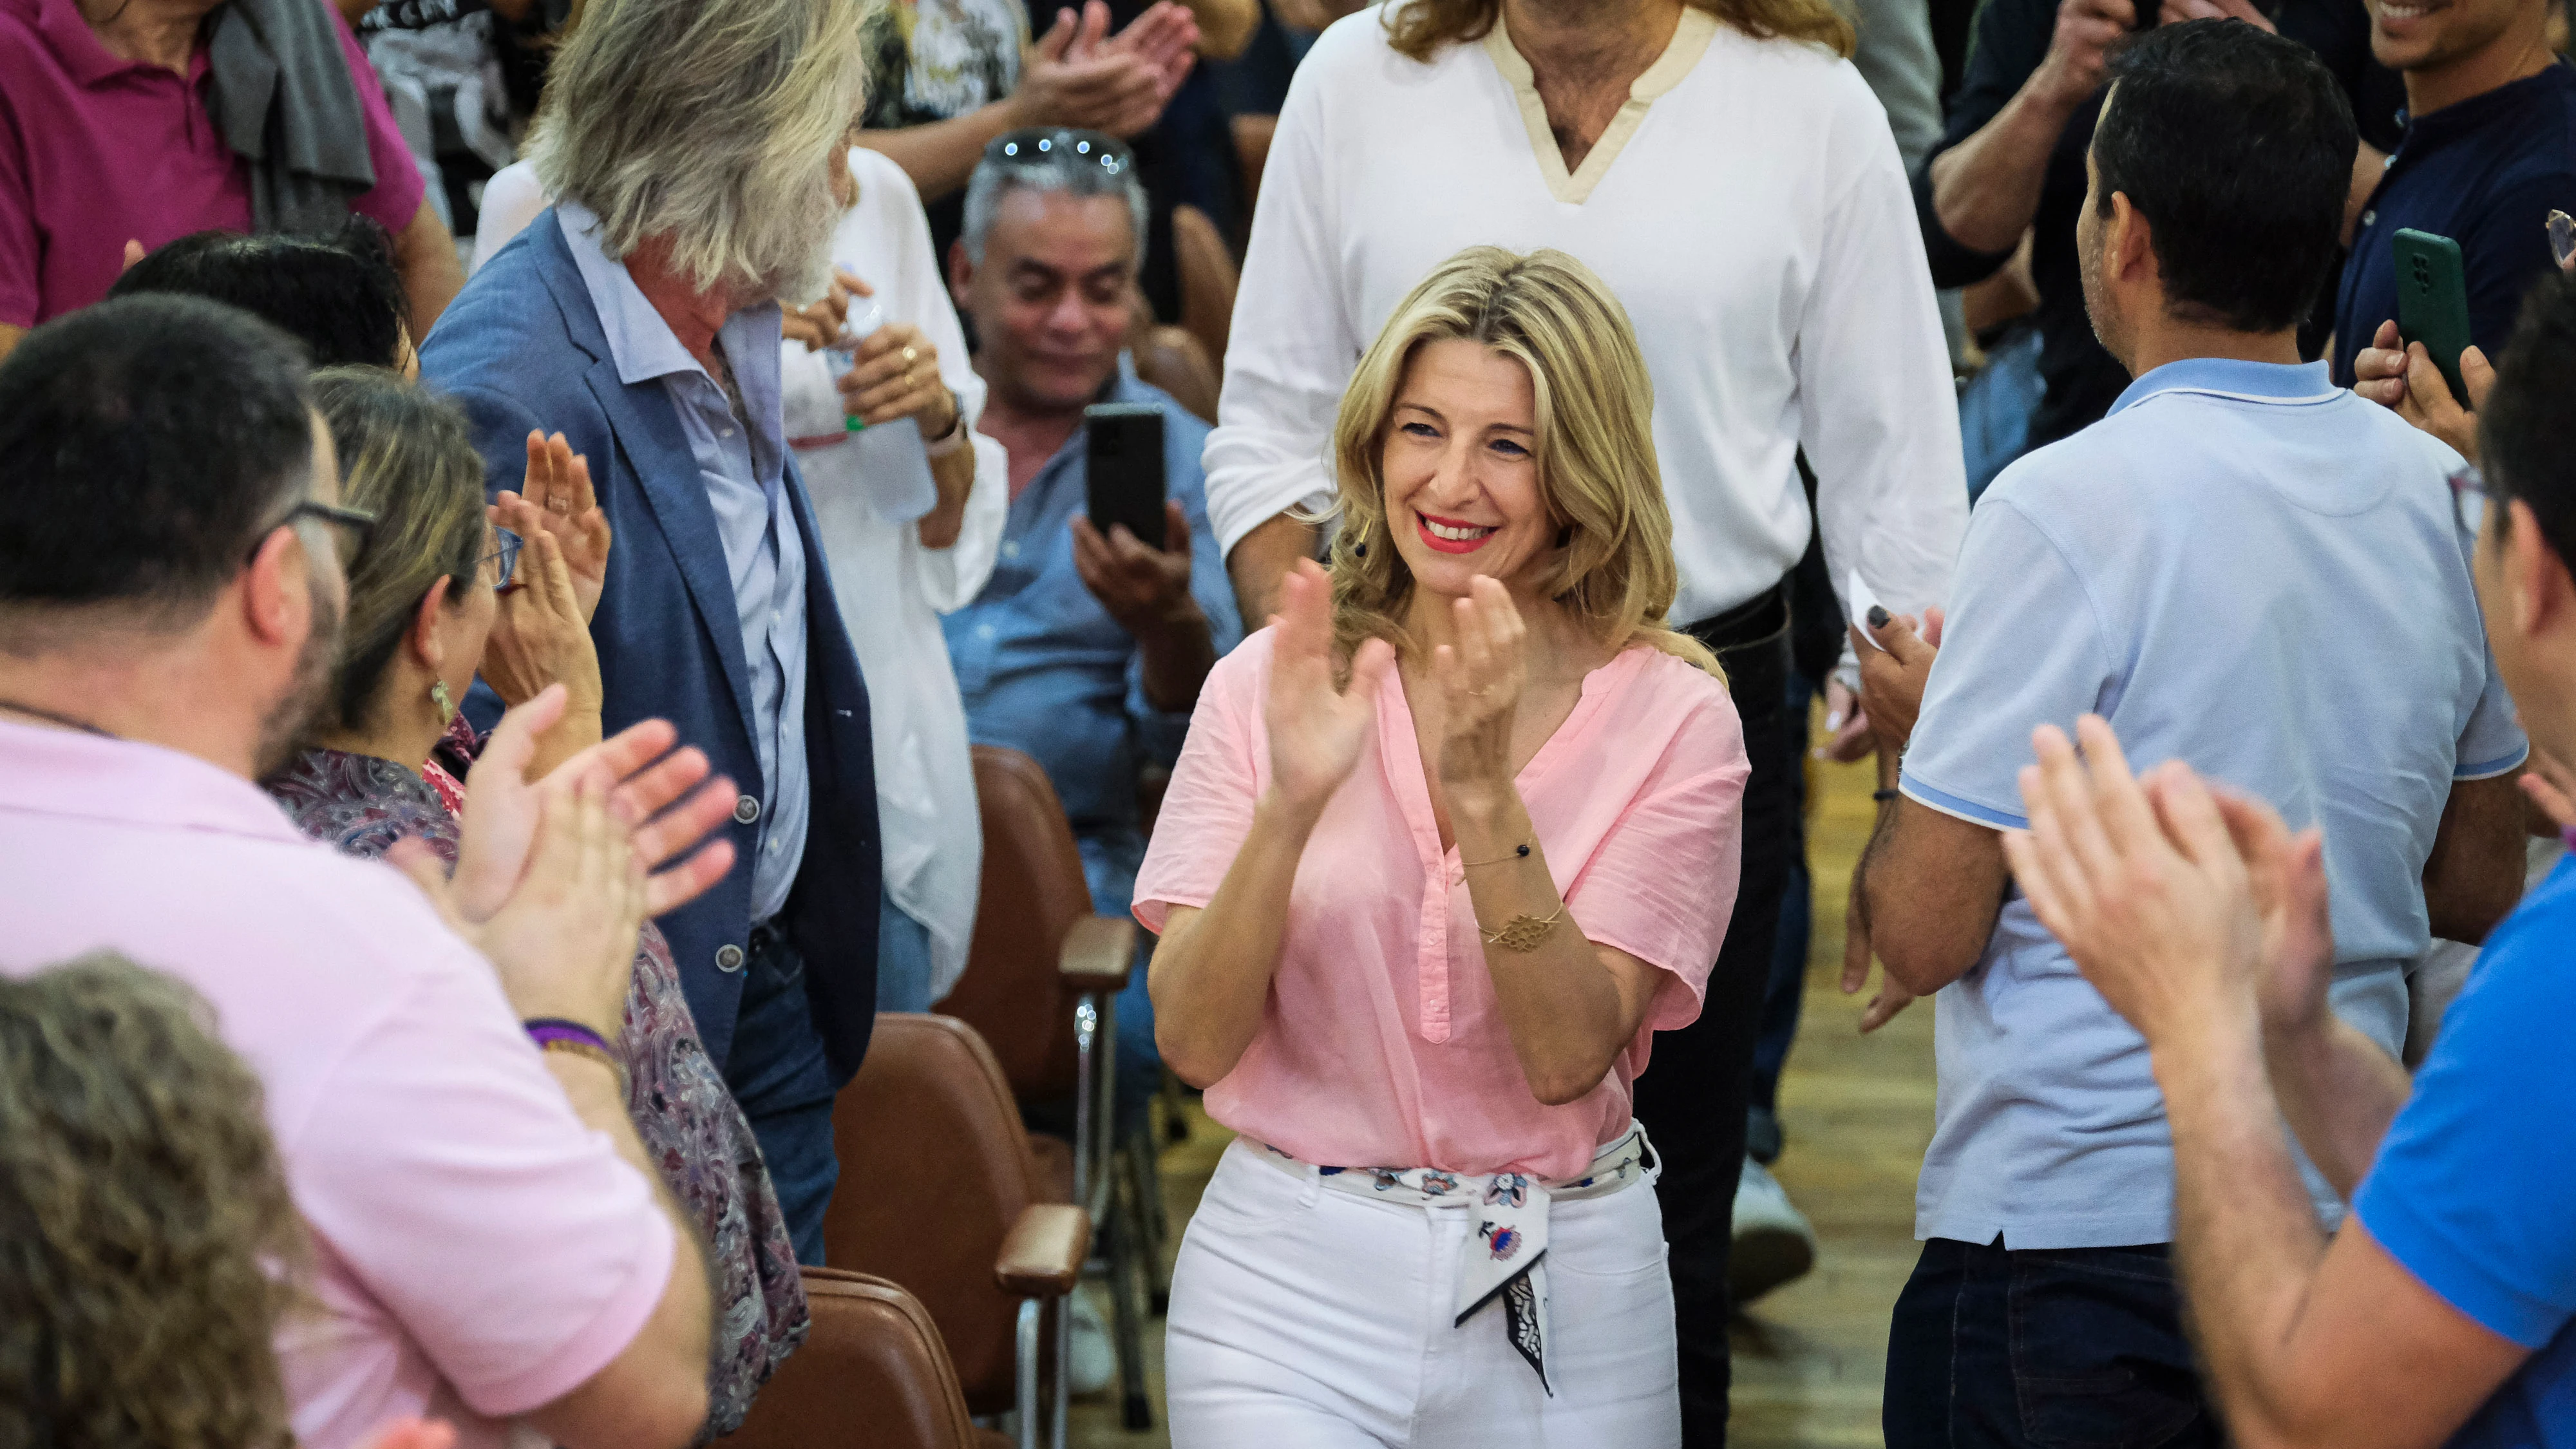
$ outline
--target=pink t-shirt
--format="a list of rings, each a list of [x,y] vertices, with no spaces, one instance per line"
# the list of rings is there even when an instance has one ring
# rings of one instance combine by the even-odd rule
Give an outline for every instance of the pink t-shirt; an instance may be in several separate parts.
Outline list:
[[[1749,769],[1737,713],[1719,681],[1676,657],[1635,645],[1586,677],[1578,704],[1517,778],[1518,788],[1572,920],[1592,942],[1620,949],[1666,972],[1638,1036],[1595,1090],[1572,1104],[1545,1107],[1531,1094],[1499,1011],[1458,853],[1441,845],[1403,685],[1392,673],[1379,693],[1375,737],[1318,822],[1298,866],[1278,968],[1259,1032],[1233,1071],[1205,1093],[1212,1118],[1310,1163],[1572,1176],[1631,1122],[1631,1082],[1647,1066],[1652,1032],[1693,1022],[1734,902],[1741,851],[1740,803]],[[1173,906],[1205,906],[1243,843],[1271,770],[1263,719],[1274,634],[1265,628],[1219,662],[1207,678],[1135,888],[1136,917],[1158,932]]]
[[[250,231],[252,217],[247,164],[227,145],[206,106],[207,54],[201,42],[184,79],[168,69],[119,59],[99,43],[73,0],[0,0],[0,324],[26,327],[101,300],[122,270],[125,242],[138,239],[147,250],[200,230]],[[376,185],[351,203],[397,235],[414,220],[426,187],[365,54],[335,14],[334,21],[364,115]]]
[[[312,1233],[319,1312],[290,1318],[278,1338],[296,1438],[311,1449],[346,1449],[395,1416],[426,1414],[454,1420],[463,1446],[485,1449],[510,1440],[508,1419],[558,1399],[610,1363],[645,1324],[670,1278],[676,1241],[651,1185],[581,1121],[521,1030],[489,963],[446,930],[416,889],[388,865],[351,859],[300,835],[265,792],[198,759],[159,747],[0,722],[0,970],[17,976],[105,947],[188,982],[215,1007],[220,1035],[259,1075],[291,1193]]]

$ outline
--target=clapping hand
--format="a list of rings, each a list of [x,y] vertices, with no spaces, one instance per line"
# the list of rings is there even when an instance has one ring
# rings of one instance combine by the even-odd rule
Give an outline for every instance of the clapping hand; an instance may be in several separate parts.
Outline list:
[[[1487,575],[1473,578],[1468,595],[1453,601],[1454,643],[1436,647],[1431,671],[1442,692],[1444,728],[1439,767],[1443,795],[1453,808],[1475,808],[1513,788],[1510,751],[1519,698],[1527,682],[1526,629],[1504,585]]]
[[[2267,33],[2278,34],[2277,25],[2249,0],[2162,0],[2159,16],[2161,24],[2171,25],[2204,18],[2231,18],[2244,21]]]
[[[1271,792],[1292,809],[1318,813],[1357,764],[1375,720],[1375,698],[1395,664],[1393,647],[1382,638],[1364,641],[1353,656],[1347,687],[1336,687],[1329,579],[1315,562],[1302,558],[1280,585],[1281,612],[1270,619],[1274,637],[1270,684],[1263,712],[1271,759]]]
[[[2021,787],[2031,826],[2003,837],[2013,876],[2037,915],[2108,1002],[2158,1050],[2186,1033],[2258,1024],[2268,926],[2254,879],[2218,802],[2190,768],[2173,761],[2135,779],[2107,722],[2089,714],[2077,725],[2083,758],[2056,726],[2041,726],[2033,736],[2039,762],[2021,771]],[[2274,894],[2286,910],[2290,893],[2285,885]]]
[[[503,593],[478,672],[507,705],[523,704],[551,684],[562,683],[568,690],[568,717],[595,720],[603,708],[604,688],[577,581],[560,539],[547,529],[538,505],[506,491],[491,511],[498,525],[517,534],[523,541],[512,586]]]
[[[497,970],[507,997],[522,1018],[559,1018],[584,1024],[612,1042],[618,1037],[647,899],[646,873],[623,826],[610,815],[610,782],[602,770],[582,770],[565,786],[542,791],[541,821],[523,875],[500,908],[474,932],[473,941]]]
[[[1149,128],[1159,117],[1168,94],[1163,69],[1135,43],[1105,44],[1110,13],[1104,0],[1090,0],[1079,15],[1071,9],[1060,10],[1054,23],[1029,52],[1020,85],[1010,99],[1016,125],[1059,126],[1098,130],[1125,138]]]
[[[1194,13],[1176,0],[1159,0],[1099,48],[1104,52],[1127,52],[1142,61],[1155,79],[1157,106],[1168,102],[1192,69],[1200,33]]]
[[[599,508],[585,456],[574,453],[561,432],[550,437],[533,430],[527,440],[527,467],[521,491],[502,491],[488,515],[496,526],[509,527],[531,541],[528,524],[555,538],[572,578],[583,622],[595,616],[605,584],[605,570],[611,544],[611,529],[604,512]],[[503,520],[506,505],[522,498],[533,507],[514,523]]]
[[[708,758],[696,748],[673,749],[678,731],[665,720],[643,721],[573,756],[537,782],[526,778],[540,737],[565,712],[566,692],[557,684],[503,716],[469,774],[455,875],[436,895],[464,926],[478,927],[505,906],[524,874],[547,792],[569,790],[589,772],[600,772],[612,815],[628,833],[632,849],[647,872],[646,914],[658,917],[690,901],[722,879],[734,861],[731,841],[706,838],[730,819],[737,791],[727,778],[710,776]]]

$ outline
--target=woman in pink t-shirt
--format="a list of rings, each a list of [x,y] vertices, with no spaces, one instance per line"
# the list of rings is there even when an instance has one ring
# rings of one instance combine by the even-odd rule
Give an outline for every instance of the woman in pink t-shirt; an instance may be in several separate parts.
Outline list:
[[[1693,1021],[1735,894],[1746,761],[1736,714],[1706,650],[1662,623],[1678,577],[1650,434],[1651,388],[1624,312],[1583,264],[1561,253],[1472,248],[1447,262],[1409,296],[1354,373],[1336,425],[1340,528],[1329,576],[1309,562],[1284,583],[1285,612],[1219,664],[1206,683],[1136,888],[1136,915],[1162,936],[1150,973],[1163,1060],[1206,1090],[1209,1113],[1237,1133],[1189,1227],[1174,1274],[1167,1358],[1174,1443],[1665,1446],[1680,1442],[1674,1331],[1650,1147],[1630,1115],[1630,1083],[1647,1064],[1652,1032]]]

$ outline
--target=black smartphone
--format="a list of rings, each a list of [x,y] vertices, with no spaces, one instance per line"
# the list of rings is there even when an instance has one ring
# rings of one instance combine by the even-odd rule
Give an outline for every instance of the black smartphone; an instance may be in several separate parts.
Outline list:
[[[2391,240],[2398,295],[2398,326],[2403,342],[2422,342],[2457,402],[2467,407],[2467,396],[2458,360],[2471,341],[2461,249],[2453,239],[2412,229],[2400,229]]]
[[[1085,408],[1087,498],[1089,519],[1105,538],[1114,524],[1123,524],[1142,544],[1161,550],[1166,538],[1165,517],[1166,484],[1163,413],[1157,406],[1142,404],[1097,404]]]

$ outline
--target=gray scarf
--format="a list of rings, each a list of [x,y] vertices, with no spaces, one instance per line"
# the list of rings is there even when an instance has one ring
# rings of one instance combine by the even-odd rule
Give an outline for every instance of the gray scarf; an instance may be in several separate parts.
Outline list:
[[[367,142],[367,122],[339,35],[339,22],[328,0],[230,0],[214,16],[209,45],[209,111],[230,147],[249,163],[253,231],[316,235],[334,230],[345,221],[352,200],[377,184]]]

